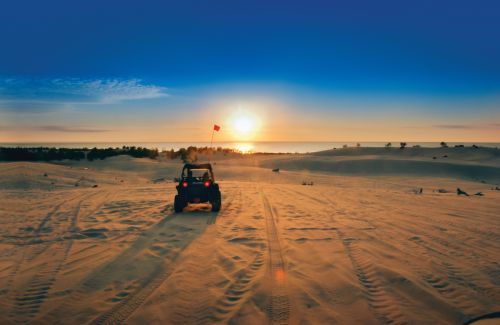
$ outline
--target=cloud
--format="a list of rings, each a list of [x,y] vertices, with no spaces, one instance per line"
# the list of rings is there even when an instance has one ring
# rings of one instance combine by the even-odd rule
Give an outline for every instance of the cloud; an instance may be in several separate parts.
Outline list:
[[[96,104],[101,105],[111,104],[135,100],[147,100],[169,96],[165,87],[145,83],[139,79],[82,79],[76,78],[38,79],[34,78],[26,79],[5,78],[0,80],[0,108],[9,111],[48,111],[80,105]]]
[[[454,129],[466,129],[475,128],[474,126],[462,124],[445,124],[443,125],[434,125],[435,128]]]
[[[61,126],[50,125],[46,126],[41,126],[33,128],[39,131],[53,132],[72,133],[95,133],[108,132],[111,130],[80,127],[69,127]]]
[[[435,128],[448,129],[476,129],[474,130],[481,129],[494,128],[498,128],[500,127],[500,123],[483,123],[481,124],[448,124],[436,125],[432,126]]]
[[[41,126],[0,126],[0,131],[27,131],[48,132],[71,133],[93,133],[110,132],[111,130],[95,128],[81,127],[73,127],[53,125],[43,125]]]
[[[128,100],[149,99],[163,97],[167,96],[166,88],[153,85],[147,85],[142,83],[140,79],[121,80],[117,79],[104,79],[91,80],[69,79],[52,79],[50,85],[52,88],[57,90],[64,94],[80,96],[87,98],[96,99],[104,103],[113,103]]]

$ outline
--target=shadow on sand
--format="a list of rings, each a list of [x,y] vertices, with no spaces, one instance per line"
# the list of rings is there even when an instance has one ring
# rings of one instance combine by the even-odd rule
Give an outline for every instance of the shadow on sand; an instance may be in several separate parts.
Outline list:
[[[467,324],[476,325],[489,325],[500,324],[500,312],[495,312],[493,313],[487,314],[470,320],[465,323],[464,325],[469,325]]]
[[[170,214],[153,226],[138,235],[128,248],[122,251],[111,260],[90,274],[72,290],[77,293],[79,304],[86,304],[86,300],[93,300],[97,297],[101,297],[103,305],[107,307],[107,311],[101,312],[95,319],[78,319],[78,322],[106,323],[107,322],[120,323],[126,320],[170,275],[175,267],[175,262],[185,248],[204,232],[208,225],[214,223],[218,213],[210,212],[210,207],[195,206],[186,208],[184,213]],[[65,318],[72,313],[71,306],[66,305],[63,309],[56,310],[51,314],[56,317],[66,315]],[[123,295],[123,288],[128,288],[126,298],[114,299],[112,295],[121,290]],[[103,292],[110,292],[104,295]],[[75,306],[76,311],[79,306]]]

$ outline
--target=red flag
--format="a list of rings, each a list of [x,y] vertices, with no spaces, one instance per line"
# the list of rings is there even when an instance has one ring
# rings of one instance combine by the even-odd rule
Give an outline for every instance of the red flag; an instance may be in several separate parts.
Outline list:
[[[213,130],[215,131],[219,131],[220,130],[220,126],[215,124],[214,125]]]

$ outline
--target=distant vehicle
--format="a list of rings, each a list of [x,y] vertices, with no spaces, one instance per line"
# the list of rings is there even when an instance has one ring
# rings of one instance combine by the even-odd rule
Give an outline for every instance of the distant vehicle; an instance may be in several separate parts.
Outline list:
[[[204,203],[209,202],[211,205],[211,210],[215,212],[219,211],[221,207],[221,193],[218,185],[215,180],[211,164],[207,163],[205,164],[185,164],[182,170],[178,185],[176,187],[178,193],[175,197],[174,204],[174,209],[176,213],[180,213],[190,203]]]

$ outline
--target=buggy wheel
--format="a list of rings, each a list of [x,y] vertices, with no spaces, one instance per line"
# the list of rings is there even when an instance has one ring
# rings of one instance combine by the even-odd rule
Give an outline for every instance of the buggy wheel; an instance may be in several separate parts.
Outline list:
[[[212,211],[215,212],[216,212],[220,211],[221,205],[221,196],[220,191],[218,191],[214,193],[214,197],[212,198],[210,202],[212,206]]]
[[[185,201],[181,196],[177,195],[176,194],[174,201],[174,210],[177,214],[178,213],[182,212],[185,206],[186,206],[186,202]]]

